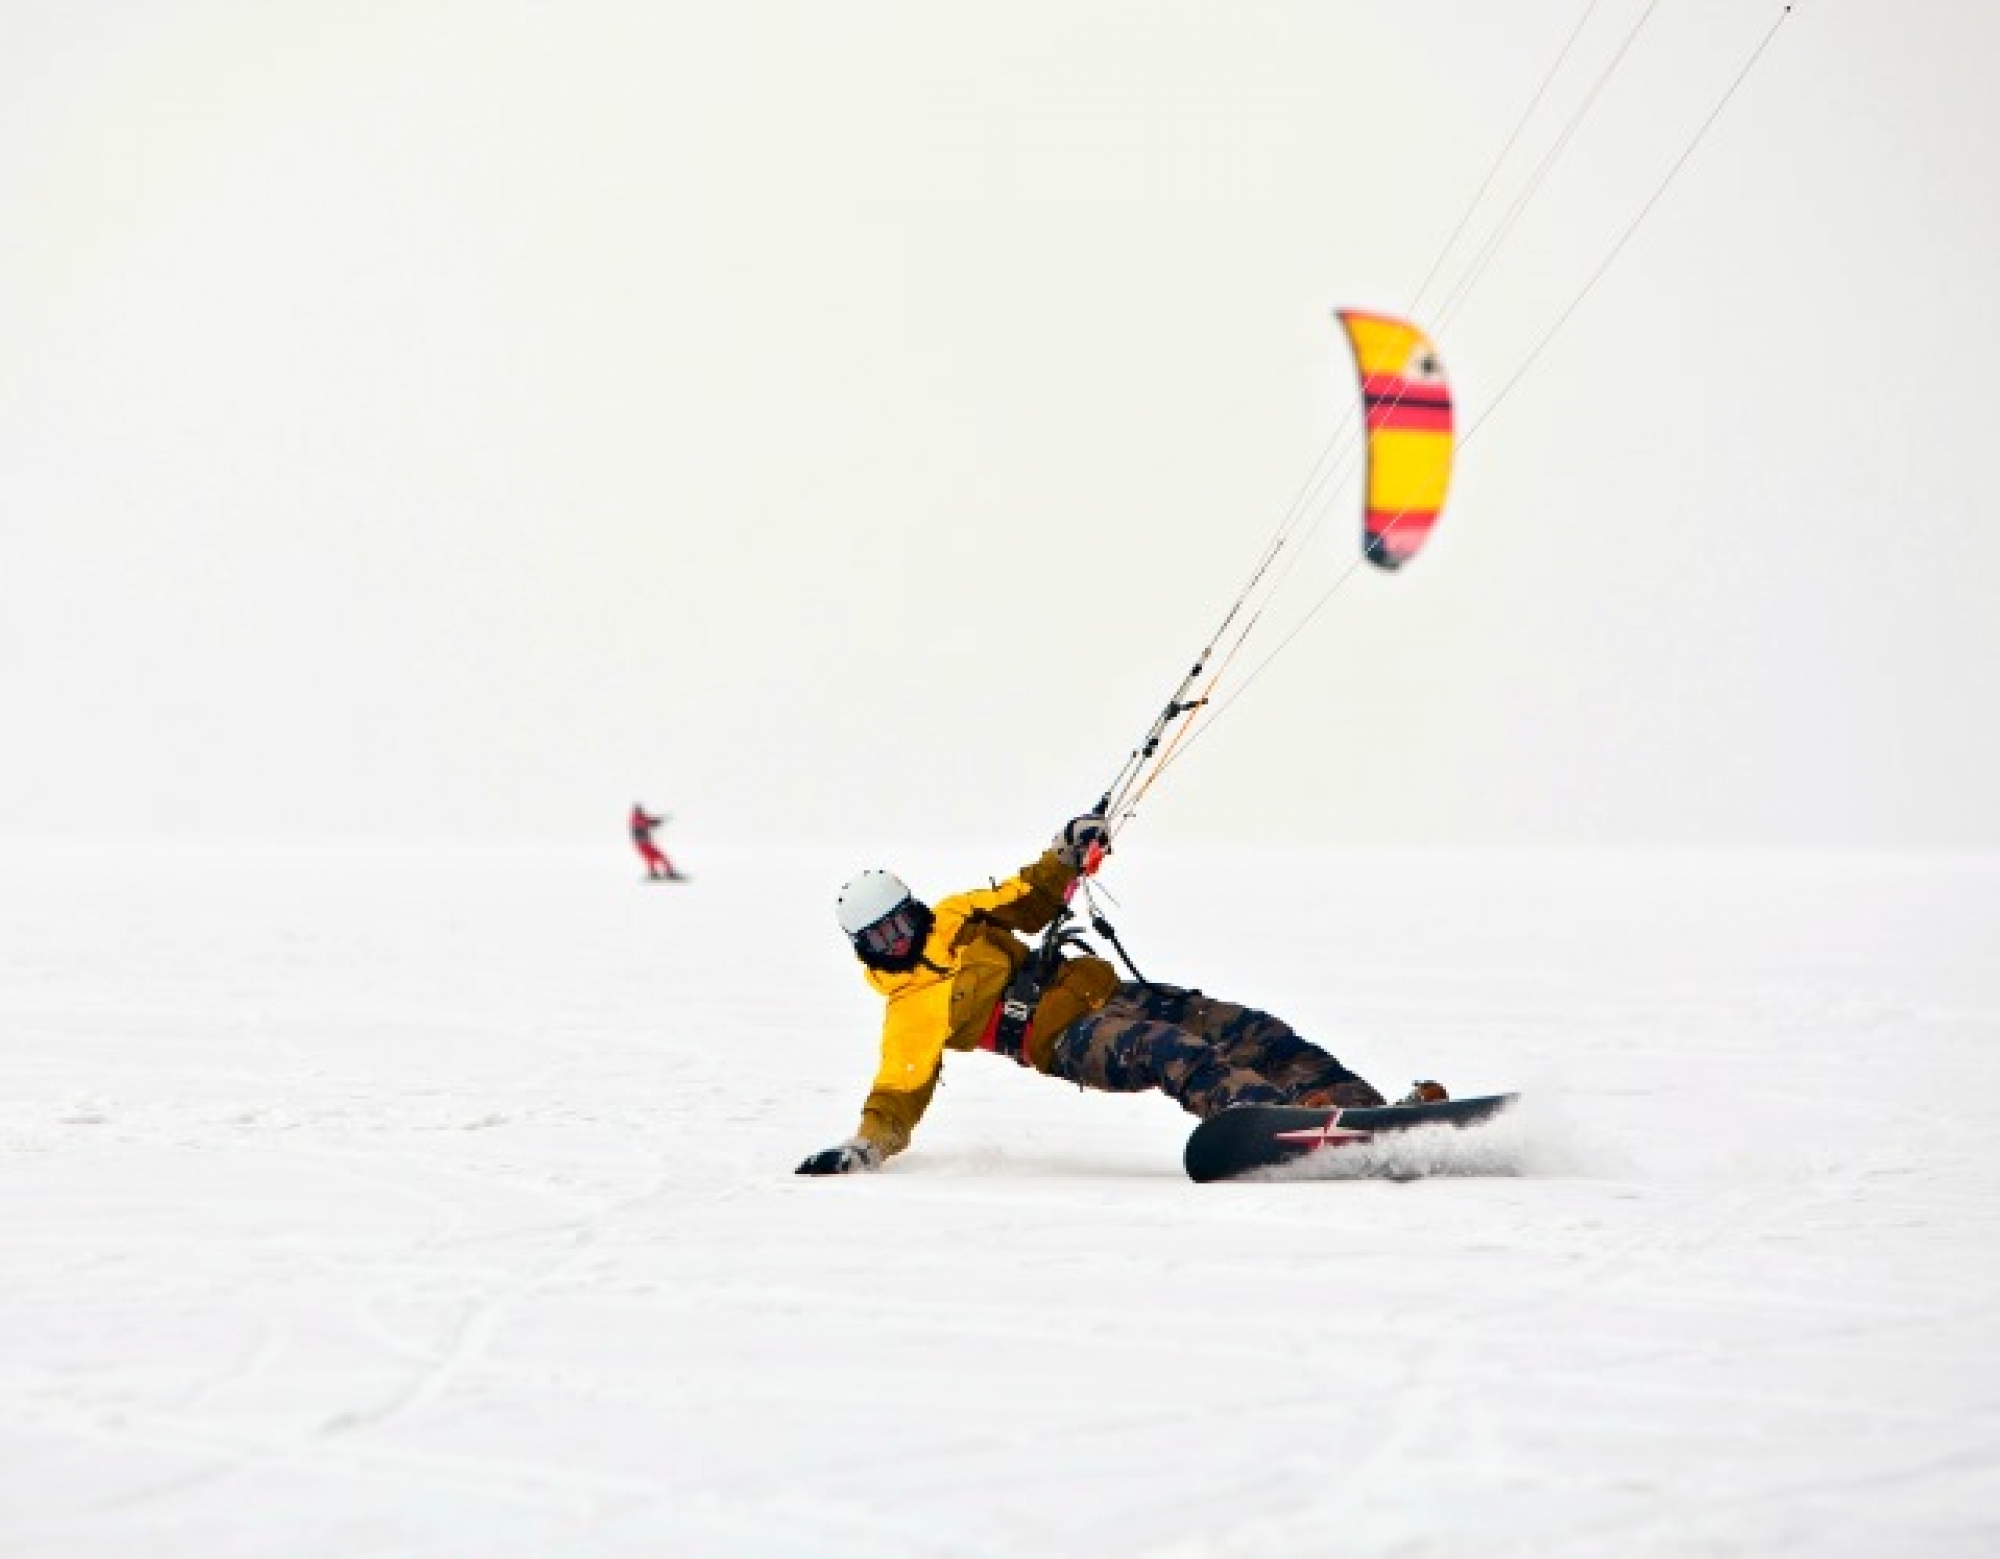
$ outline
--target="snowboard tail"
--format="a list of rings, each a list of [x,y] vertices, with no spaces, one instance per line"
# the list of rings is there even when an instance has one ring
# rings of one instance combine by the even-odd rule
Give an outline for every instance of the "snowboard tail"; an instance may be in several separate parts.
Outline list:
[[[1190,1136],[1184,1154],[1185,1171],[1196,1182],[1211,1182],[1281,1165],[1341,1143],[1368,1141],[1378,1135],[1434,1126],[1467,1127],[1488,1120],[1511,1106],[1521,1096],[1512,1093],[1425,1104],[1342,1109],[1256,1104],[1237,1105],[1201,1122]]]

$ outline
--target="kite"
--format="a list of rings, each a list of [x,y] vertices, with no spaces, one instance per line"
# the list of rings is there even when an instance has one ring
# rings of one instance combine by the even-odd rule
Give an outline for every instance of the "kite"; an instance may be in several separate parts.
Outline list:
[[[1356,362],[1366,413],[1367,463],[1364,538],[1364,556],[1383,569],[1398,569],[1422,548],[1436,522],[1447,494],[1454,444],[1451,392],[1434,345],[1418,328],[1398,318],[1344,309],[1336,314],[1346,332]]]

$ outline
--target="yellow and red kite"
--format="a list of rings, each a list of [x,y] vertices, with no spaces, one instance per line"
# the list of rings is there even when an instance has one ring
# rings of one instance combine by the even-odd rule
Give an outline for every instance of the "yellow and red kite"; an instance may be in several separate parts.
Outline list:
[[[1396,569],[1415,555],[1427,539],[1442,509],[1449,481],[1454,443],[1452,397],[1437,351],[1424,333],[1406,321],[1366,312],[1343,310],[1336,313],[1348,336],[1359,374],[1366,413],[1367,461],[1364,555],[1383,569]]]

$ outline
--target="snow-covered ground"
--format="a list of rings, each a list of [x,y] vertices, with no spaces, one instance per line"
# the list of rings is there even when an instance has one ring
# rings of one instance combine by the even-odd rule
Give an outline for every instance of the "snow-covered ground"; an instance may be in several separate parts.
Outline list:
[[[0,1551],[37,1555],[898,1556],[1506,1554],[1977,1555],[2000,1547],[2000,860],[1176,855],[1138,843],[1110,876],[1121,929],[1146,972],[1276,1007],[1388,1090],[1436,1074],[1462,1093],[1525,1087],[1513,1176],[1198,1187],[1179,1171],[1188,1119],[1163,1100],[1089,1097],[982,1057],[957,1057],[915,1149],[880,1176],[813,1182],[789,1173],[803,1154],[846,1136],[871,1069],[874,1012],[830,923],[829,893],[857,862],[800,852],[684,848],[692,884],[648,888],[619,852],[12,847],[0,853]],[[893,862],[933,892],[966,886],[1033,853],[1032,841]]]

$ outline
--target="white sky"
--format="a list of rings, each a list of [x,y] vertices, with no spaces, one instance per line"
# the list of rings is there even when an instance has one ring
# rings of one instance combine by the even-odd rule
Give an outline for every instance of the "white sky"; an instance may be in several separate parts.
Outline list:
[[[676,838],[802,833],[888,850],[917,833],[1036,837],[1101,790],[1244,576],[1352,395],[1328,307],[1404,308],[1580,14],[1584,0],[1135,4],[123,4],[13,0],[0,13],[0,834],[613,834],[632,799],[676,812]],[[1209,842],[1683,842],[2000,847],[2000,613],[1989,465],[2000,249],[2000,11],[1983,0],[1803,0],[1690,165],[1565,333],[1476,436],[1436,542],[1404,575],[1358,577],[1190,754],[1142,826]],[[1665,0],[1555,176],[1440,340],[1467,421],[1478,421],[1641,205],[1780,8],[1760,0]],[[1346,508],[1317,539],[1267,645],[1350,560],[1357,523]],[[1604,0],[1557,97],[1567,113],[1644,4]]]

